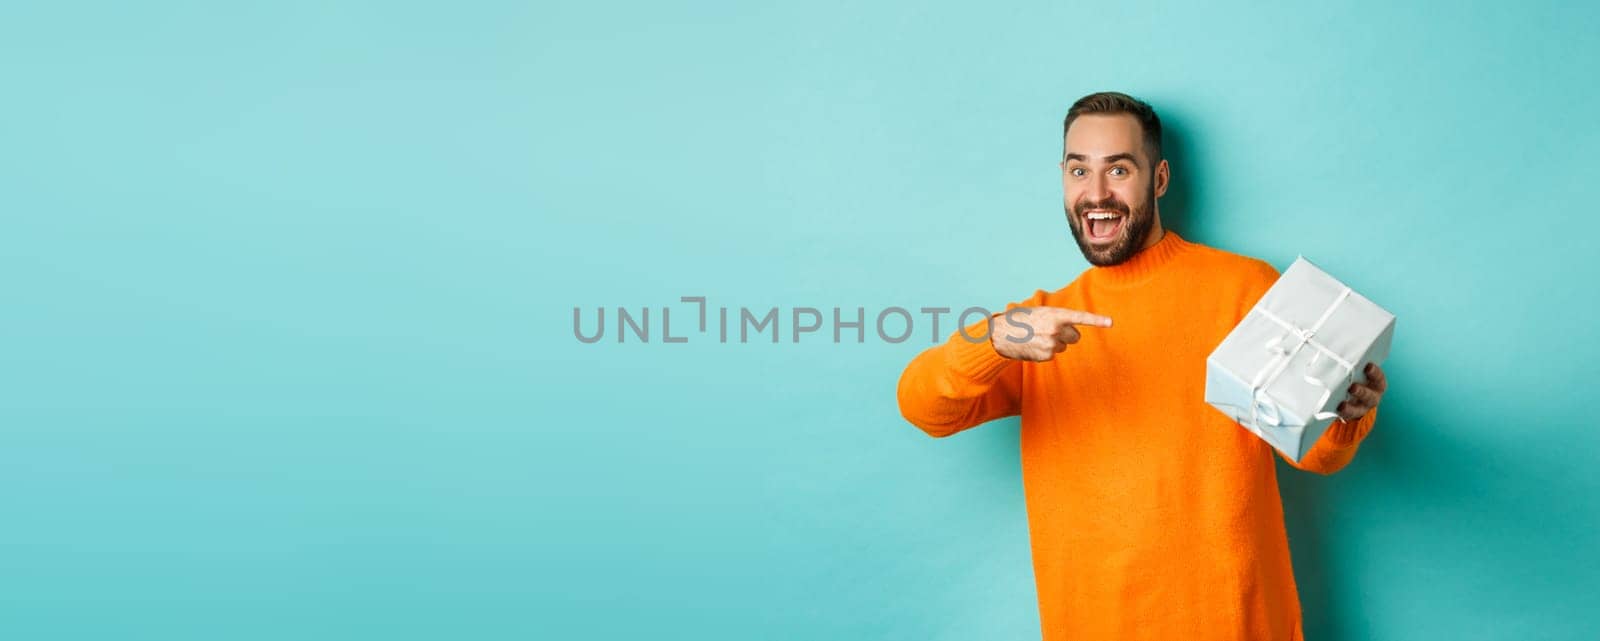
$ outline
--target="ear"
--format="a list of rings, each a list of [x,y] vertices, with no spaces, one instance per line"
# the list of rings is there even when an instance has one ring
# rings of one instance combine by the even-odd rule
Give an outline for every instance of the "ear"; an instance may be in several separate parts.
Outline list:
[[[1167,190],[1170,180],[1170,168],[1167,160],[1163,159],[1156,165],[1154,180],[1154,192],[1156,197],[1159,198],[1163,196]]]

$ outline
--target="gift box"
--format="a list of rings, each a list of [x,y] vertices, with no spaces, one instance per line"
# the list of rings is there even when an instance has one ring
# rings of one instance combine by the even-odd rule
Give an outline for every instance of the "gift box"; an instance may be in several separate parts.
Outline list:
[[[1205,400],[1294,461],[1299,461],[1337,417],[1336,408],[1346,397],[1351,382],[1366,382],[1365,363],[1380,363],[1388,356],[1395,322],[1395,316],[1301,257],[1288,268],[1207,359]]]

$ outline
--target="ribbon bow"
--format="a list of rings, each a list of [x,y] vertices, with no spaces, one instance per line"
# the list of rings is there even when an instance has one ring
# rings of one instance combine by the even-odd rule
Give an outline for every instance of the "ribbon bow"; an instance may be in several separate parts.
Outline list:
[[[1346,286],[1310,328],[1302,328],[1259,305],[1252,309],[1285,329],[1287,334],[1268,342],[1265,348],[1274,354],[1273,358],[1251,381],[1250,427],[1260,434],[1262,424],[1276,428],[1283,423],[1279,406],[1266,391],[1278,378],[1301,350],[1309,346],[1317,352],[1302,375],[1303,380],[1312,385],[1322,388],[1323,392],[1315,406],[1323,407],[1333,392],[1333,385],[1315,375],[1315,368],[1324,357],[1331,359],[1347,373],[1354,373],[1354,365],[1315,339],[1318,331],[1353,291]],[[1314,421],[1338,417],[1338,413],[1323,411],[1313,415]],[[1285,347],[1285,342],[1291,342],[1293,346]]]

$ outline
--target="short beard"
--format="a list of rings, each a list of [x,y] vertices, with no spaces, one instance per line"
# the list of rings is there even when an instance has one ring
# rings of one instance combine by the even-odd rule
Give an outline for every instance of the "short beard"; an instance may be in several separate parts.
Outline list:
[[[1113,196],[1099,202],[1082,202],[1074,209],[1066,209],[1069,226],[1080,249],[1087,261],[1093,265],[1102,267],[1118,265],[1130,259],[1142,249],[1143,243],[1153,227],[1155,198],[1153,183],[1148,186],[1145,201],[1138,210],[1133,211]],[[1096,249],[1088,242],[1085,231],[1080,226],[1079,222],[1085,212],[1098,209],[1121,211],[1126,218],[1124,225],[1124,234],[1109,247],[1104,249]]]

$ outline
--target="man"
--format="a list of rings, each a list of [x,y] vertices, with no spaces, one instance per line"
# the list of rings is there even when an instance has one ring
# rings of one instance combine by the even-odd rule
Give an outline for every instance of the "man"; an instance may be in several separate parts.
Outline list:
[[[1123,93],[1087,95],[1072,106],[1065,119],[1062,176],[1067,222],[1091,268],[1062,289],[1035,295],[921,353],[908,365],[899,382],[898,399],[904,418],[934,437],[946,436],[1000,417],[1021,414],[1022,467],[1043,636],[1049,640],[1214,639],[1261,641],[1301,639],[1300,612],[1270,446],[1204,402],[1205,359],[1277,278],[1277,271],[1265,262],[1186,241],[1162,225],[1157,199],[1167,191],[1171,169],[1162,156],[1160,120],[1150,106]],[[1380,368],[1368,363],[1365,382],[1350,386],[1335,422],[1295,467],[1329,475],[1347,465],[1373,424],[1386,381]]]

